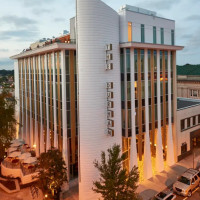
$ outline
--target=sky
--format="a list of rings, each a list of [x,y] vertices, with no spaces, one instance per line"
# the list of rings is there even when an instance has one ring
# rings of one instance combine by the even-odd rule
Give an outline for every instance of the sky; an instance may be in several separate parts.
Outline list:
[[[4,0],[0,0],[0,69],[13,69],[13,61],[8,57],[20,53],[23,49],[28,48],[30,44],[42,38],[50,38],[58,36],[62,34],[63,30],[69,30],[69,19],[75,16],[75,0]],[[156,12],[158,16],[175,20],[176,22],[176,28],[175,32],[176,38],[176,45],[185,46],[184,50],[177,52],[177,64],[182,65],[187,63],[194,64],[200,64],[200,0],[102,0],[115,10],[118,11],[121,6],[127,4],[151,10]]]

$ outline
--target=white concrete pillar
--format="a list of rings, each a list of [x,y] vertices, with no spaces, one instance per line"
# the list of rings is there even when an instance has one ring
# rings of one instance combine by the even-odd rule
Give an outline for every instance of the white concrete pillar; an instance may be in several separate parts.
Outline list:
[[[41,62],[41,56],[38,56],[39,64],[38,62],[39,66],[39,91],[40,89],[39,93],[40,97],[39,95],[40,101],[40,153],[43,153],[44,151],[44,138],[43,123],[43,117],[42,119],[43,114],[43,110],[42,95],[42,77],[41,79],[42,75]]]
[[[14,63],[14,73],[15,89],[15,98],[16,102],[15,109],[15,116],[16,122],[19,124],[16,124],[16,139],[20,138],[19,137],[19,133],[20,125],[19,127],[20,121],[19,122],[20,118],[19,120],[20,112],[20,102],[19,97],[20,99],[19,94],[20,94],[19,87],[19,66],[20,68],[18,60],[15,60]]]
[[[20,62],[21,66],[21,98],[22,112],[21,125],[23,126],[19,129],[21,129],[21,138],[24,139],[24,107],[23,109],[24,105],[23,90],[23,62],[22,64],[23,61]]]
[[[49,106],[48,95],[49,97],[48,90],[49,90],[48,85],[48,65],[47,54],[45,54],[44,59],[46,78],[46,122],[47,120],[46,128],[47,126],[46,135],[46,148],[48,151],[51,147],[50,138],[49,121]]]
[[[54,116],[54,147],[58,148],[58,141],[57,126],[57,118],[56,109],[57,111],[56,104],[56,88],[57,90],[56,85],[56,66],[55,59],[55,55],[56,54],[52,53],[53,57],[52,61],[53,73],[53,103],[54,107],[52,108],[54,108],[53,112]]]
[[[65,161],[66,166],[68,167],[68,150],[67,143],[68,145],[67,140],[67,120],[66,109],[67,111],[66,104],[66,76],[65,59],[65,51],[63,51],[65,50],[61,51],[61,63],[60,67],[61,65],[62,81],[62,117],[63,133],[63,157]],[[69,176],[69,169],[68,171],[68,178]]]
[[[26,131],[25,136],[26,134],[25,141],[26,143],[30,145],[29,142],[29,133],[28,118],[28,106],[27,91],[27,66],[28,68],[27,64],[26,59],[24,59],[25,69],[25,106],[26,120],[26,125],[25,129]]]
[[[131,145],[130,150],[130,171],[133,167],[134,166],[138,166],[137,157],[136,139],[135,126],[135,113],[136,115],[135,108],[135,83],[134,60],[134,49],[131,49],[130,54],[131,71],[131,103],[131,115],[132,131]]]
[[[152,171],[151,153],[150,143],[149,130],[149,112],[148,95],[148,53],[147,49],[145,49],[144,54],[144,59],[145,77],[145,126],[146,132],[145,130],[144,147],[144,178],[147,179],[151,178],[153,174]]]
[[[33,138],[33,133],[34,135],[33,130],[33,126],[32,111],[32,89],[31,85],[32,87],[31,74],[32,74],[31,69],[31,65],[30,61],[31,63],[30,56],[28,59],[29,75],[29,95],[30,103],[29,101],[30,107],[30,145],[32,148],[34,143]]]
[[[168,124],[167,141],[167,164],[170,166],[174,164],[175,163],[174,152],[173,138],[172,133],[172,128],[171,115],[172,117],[171,110],[171,105],[172,107],[171,102],[171,60],[170,51],[168,51]]]
[[[34,136],[35,134],[35,139],[34,143],[36,150],[36,156],[39,156],[39,149],[38,134],[38,129],[37,114],[37,105],[36,96],[37,92],[36,83],[36,70],[35,57],[33,57],[33,61],[34,77],[34,104],[35,120],[35,131]]]
[[[161,126],[161,111],[160,94],[160,52],[161,51],[157,50],[157,109],[158,127],[156,133],[156,171],[159,172],[163,171],[164,169],[163,151],[162,139]]]
[[[24,86],[23,84],[24,88],[23,86],[24,91],[23,94],[25,98],[23,99],[23,108],[24,106],[23,111],[23,138],[26,143],[26,115],[25,117],[26,111],[26,97],[25,97],[26,93],[25,89],[27,89],[25,87],[26,83],[26,79],[25,74],[26,76],[25,65],[25,59],[23,59],[23,70],[24,68],[23,72],[24,74],[23,78]]]

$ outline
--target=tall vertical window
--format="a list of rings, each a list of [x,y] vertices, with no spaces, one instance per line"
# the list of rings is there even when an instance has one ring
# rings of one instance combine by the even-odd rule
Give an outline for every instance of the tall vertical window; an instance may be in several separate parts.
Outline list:
[[[144,43],[145,41],[145,29],[144,24],[141,24],[141,42]]]
[[[153,30],[153,43],[156,44],[157,43],[156,32],[156,27],[154,25]]]
[[[128,42],[131,42],[132,40],[132,22],[128,22]]]
[[[171,45],[174,45],[174,30],[171,30]]]
[[[164,28],[162,28],[160,29],[161,35],[161,44],[164,44]]]

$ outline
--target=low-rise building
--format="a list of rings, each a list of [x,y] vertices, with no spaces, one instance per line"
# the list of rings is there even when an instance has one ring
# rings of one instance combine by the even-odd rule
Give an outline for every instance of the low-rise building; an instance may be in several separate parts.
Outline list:
[[[191,99],[185,98],[178,98],[177,101],[177,124],[176,129],[177,127],[176,136],[176,144],[178,160],[179,161],[184,158],[191,153],[194,148],[199,147],[200,147],[200,100]]]

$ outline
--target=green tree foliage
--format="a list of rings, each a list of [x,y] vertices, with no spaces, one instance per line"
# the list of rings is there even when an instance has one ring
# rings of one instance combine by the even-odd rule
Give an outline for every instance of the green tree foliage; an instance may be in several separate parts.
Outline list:
[[[16,102],[15,100],[7,90],[4,90],[0,95],[0,163],[3,159],[5,154],[5,148],[7,148],[10,144],[11,140],[12,140],[16,131],[16,123],[17,125],[15,118],[15,106]]]
[[[120,146],[115,144],[112,148],[107,149],[108,155],[107,157],[104,151],[101,154],[101,163],[96,160],[94,162],[94,166],[97,168],[100,173],[100,179],[97,181],[93,182],[94,186],[93,188],[92,188],[94,192],[101,194],[102,198],[105,200],[136,200],[140,199],[140,198],[136,192],[138,180],[139,180],[139,175],[137,167],[133,167],[129,173],[124,167],[123,169],[123,162],[126,158],[125,154],[121,155],[121,151]]]
[[[37,176],[38,180],[38,184],[39,188],[43,191],[43,194],[48,194],[51,198],[58,199],[59,199],[59,194],[61,190],[61,185],[62,187],[63,183],[68,181],[67,176],[67,169],[61,153],[58,149],[51,149],[46,152],[41,154],[38,160],[39,161],[37,167],[39,171],[39,175]]]

